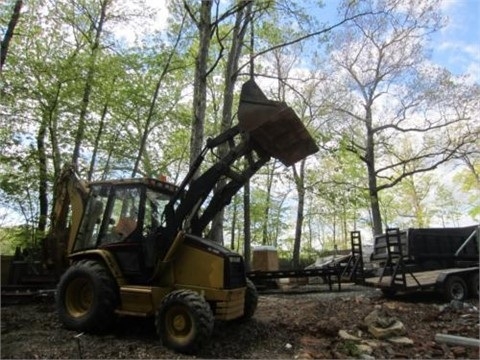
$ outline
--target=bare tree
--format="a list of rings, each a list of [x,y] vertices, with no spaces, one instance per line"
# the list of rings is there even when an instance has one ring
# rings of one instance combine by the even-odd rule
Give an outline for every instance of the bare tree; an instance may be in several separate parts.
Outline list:
[[[382,233],[382,220],[378,194],[383,190],[394,186],[410,175],[435,169],[438,165],[455,158],[459,151],[478,137],[478,126],[474,125],[472,115],[478,100],[478,86],[469,87],[458,82],[447,72],[428,66],[425,45],[430,34],[442,26],[439,0],[413,1],[382,1],[371,0],[357,3],[350,11],[375,14],[355,18],[333,38],[331,53],[332,68],[328,70],[330,76],[328,97],[332,110],[331,125],[343,138],[347,133],[350,138],[348,149],[355,154],[365,164],[368,174],[368,186],[374,234]],[[415,142],[415,151],[407,158],[399,147],[405,138]],[[418,166],[408,166],[414,163]]]

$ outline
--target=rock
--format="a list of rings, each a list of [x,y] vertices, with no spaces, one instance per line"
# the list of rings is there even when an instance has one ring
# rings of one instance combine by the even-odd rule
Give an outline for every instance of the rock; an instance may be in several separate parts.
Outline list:
[[[388,338],[388,341],[395,344],[410,346],[414,344],[413,340],[407,337],[401,336],[397,337],[394,337]]]
[[[369,346],[365,344],[359,344],[355,346],[357,346],[357,350],[362,354],[366,354],[371,355],[373,351],[373,349]]]
[[[325,346],[325,341],[321,339],[310,336],[303,336],[300,340],[300,345],[307,348],[317,348]]]
[[[368,360],[375,360],[375,357],[372,356],[368,354],[362,354],[358,357],[361,359]]]
[[[384,307],[389,308],[387,309],[393,310],[397,309],[398,305],[397,303],[393,302],[386,302],[385,304],[384,302]]]
[[[358,341],[362,340],[360,338],[350,334],[345,330],[339,330],[338,332],[338,336],[343,339],[346,340]]]
[[[456,300],[452,300],[449,305],[449,307],[455,310],[460,310],[464,308],[464,303],[461,301]]]
[[[435,305],[438,309],[440,313],[444,312],[449,306],[448,304],[442,304],[440,305]]]
[[[361,343],[367,345],[372,348],[378,348],[384,345],[384,343],[377,340],[365,340]]]
[[[315,357],[310,353],[306,351],[303,351],[301,352],[295,356],[295,359],[302,360],[306,360],[315,359]]]
[[[394,317],[390,317],[383,311],[376,309],[369,314],[365,317],[364,322],[367,327],[369,332],[375,337],[379,339],[384,339],[397,336],[401,336],[405,334],[405,328],[403,324],[399,320]]]
[[[404,325],[400,321],[396,320],[395,320],[393,324],[392,324],[388,327],[382,327],[374,325],[373,324],[367,327],[369,331],[375,338],[380,339],[387,339],[393,337],[401,336],[405,334],[406,331]]]
[[[457,358],[461,358],[465,357],[467,352],[466,351],[465,347],[459,346],[453,346],[455,347],[451,347],[450,350],[454,355]]]
[[[397,319],[393,317],[389,317],[384,310],[375,309],[366,316],[364,320],[365,325],[368,327],[371,325],[373,325],[385,328],[391,326]]]

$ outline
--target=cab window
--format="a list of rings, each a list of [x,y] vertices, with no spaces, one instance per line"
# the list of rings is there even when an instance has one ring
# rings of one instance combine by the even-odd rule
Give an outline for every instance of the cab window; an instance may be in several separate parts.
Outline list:
[[[131,236],[137,228],[139,220],[139,210],[141,195],[141,188],[116,187],[107,212],[105,216],[106,225],[103,232],[101,240],[101,244],[116,243],[124,241],[131,237]]]

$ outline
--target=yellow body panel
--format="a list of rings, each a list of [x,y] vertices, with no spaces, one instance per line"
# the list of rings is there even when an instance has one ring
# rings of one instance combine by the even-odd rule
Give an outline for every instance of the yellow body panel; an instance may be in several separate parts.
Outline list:
[[[224,280],[224,260],[220,256],[183,244],[182,244],[177,251],[173,260],[174,275],[176,284],[187,284],[190,286],[197,286],[209,288],[215,288],[219,289],[223,288]]]
[[[173,290],[172,288],[155,287],[147,286],[134,286],[126,285],[120,287],[121,306],[116,310],[117,314],[139,316],[150,316],[154,315],[156,310],[159,306],[165,296]],[[231,320],[243,316],[244,306],[245,288],[230,290],[223,290],[199,288],[193,288],[189,286],[184,286],[178,285],[175,289],[187,289],[195,291],[201,295],[211,304],[214,311],[215,318],[218,320]]]
[[[154,314],[158,306],[166,295],[173,289],[169,288],[165,288],[142,286],[122,286],[120,289],[121,305],[117,312],[117,313],[121,314],[141,316],[150,316]]]
[[[205,251],[189,245],[183,242],[183,236],[176,239],[175,249],[177,250],[166,257],[169,261],[161,262],[157,266],[155,279],[152,286],[134,285],[129,285],[123,275],[115,258],[109,251],[101,249],[88,250],[74,253],[70,258],[100,257],[109,268],[119,287],[120,299],[120,307],[115,311],[119,314],[138,316],[153,316],[166,295],[176,289],[188,289],[199,293],[211,305],[217,320],[231,320],[242,316],[244,309],[245,287],[233,289],[223,289],[224,283],[224,259],[214,253]]]

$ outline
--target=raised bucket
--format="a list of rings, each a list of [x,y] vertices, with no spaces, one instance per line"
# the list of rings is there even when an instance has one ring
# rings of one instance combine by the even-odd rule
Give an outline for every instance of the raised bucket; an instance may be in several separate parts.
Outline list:
[[[240,129],[250,134],[251,138],[256,145],[271,156],[281,161],[284,165],[289,166],[320,150],[315,142],[293,109],[283,102],[269,100],[255,82],[252,79],[243,84],[240,99],[238,114]]]

